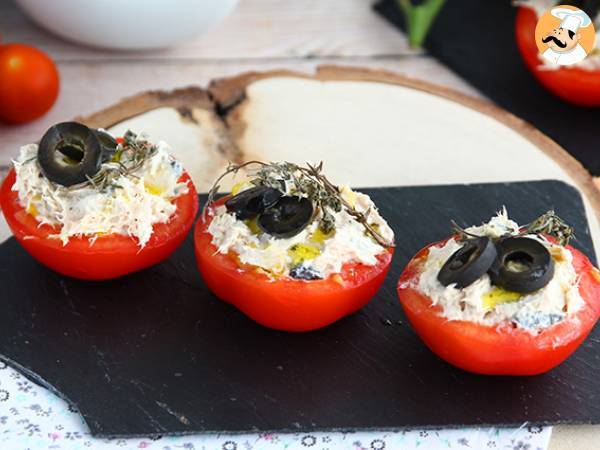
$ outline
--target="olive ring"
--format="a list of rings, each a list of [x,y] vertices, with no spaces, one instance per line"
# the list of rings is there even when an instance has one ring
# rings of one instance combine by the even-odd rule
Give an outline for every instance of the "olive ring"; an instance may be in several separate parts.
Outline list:
[[[237,219],[242,220],[257,218],[257,225],[264,232],[278,238],[286,238],[294,236],[301,232],[312,220],[314,213],[313,203],[307,198],[292,196],[285,196],[280,190],[265,186],[255,186],[240,193],[228,199],[225,203],[227,210],[235,215]]]
[[[102,146],[97,134],[84,125],[76,122],[63,122],[49,128],[40,141],[37,158],[42,174],[51,181],[64,186],[69,186],[84,182],[99,171],[102,161]]]
[[[105,162],[111,159],[116,152],[118,147],[118,143],[116,139],[109,133],[103,130],[99,129],[92,130],[97,136],[101,146],[102,156],[102,161]]]
[[[279,199],[273,206],[262,213],[258,218],[258,226],[265,232],[277,238],[288,238],[297,235],[309,224],[313,217],[314,209],[311,201],[307,198],[284,196]]]
[[[502,240],[496,244],[498,256],[492,265],[489,271],[490,278],[494,284],[507,290],[522,293],[529,293],[540,289],[548,284],[554,275],[554,263],[549,251],[542,243],[535,239],[526,237],[510,237]]]
[[[453,253],[444,264],[440,270],[437,277],[442,285],[446,286],[454,284],[460,289],[468,286],[474,282],[480,277],[485,274],[492,265],[497,255],[496,249],[492,241],[489,237],[484,236],[467,240],[462,247]]]
[[[231,212],[235,214],[237,219],[242,220],[250,219],[263,212],[268,208],[274,205],[283,195],[279,190],[273,188],[262,186],[256,186],[249,189],[247,189],[228,199],[225,203],[226,208]]]

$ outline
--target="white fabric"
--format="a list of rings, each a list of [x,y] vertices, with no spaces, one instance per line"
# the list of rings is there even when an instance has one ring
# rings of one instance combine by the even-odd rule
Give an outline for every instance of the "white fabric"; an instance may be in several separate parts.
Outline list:
[[[160,450],[395,450],[448,450],[454,449],[475,450],[547,450],[553,428],[530,426],[526,423],[518,428],[470,428],[447,430],[408,430],[357,432],[353,433],[330,432],[264,433],[230,435],[226,434],[211,434],[154,438],[104,439],[92,437],[77,411],[48,391],[32,383],[0,360],[0,450],[120,450],[137,449]]]

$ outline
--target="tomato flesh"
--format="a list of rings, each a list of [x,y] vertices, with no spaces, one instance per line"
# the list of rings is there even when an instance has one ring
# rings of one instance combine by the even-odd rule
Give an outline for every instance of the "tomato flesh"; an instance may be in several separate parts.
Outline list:
[[[466,321],[450,321],[443,316],[440,305],[433,306],[430,298],[418,291],[416,287],[429,247],[422,250],[411,260],[401,275],[398,285],[398,295],[405,313],[415,331],[432,351],[449,363],[470,372],[482,374],[505,375],[533,375],[545,372],[557,366],[576,350],[590,332],[600,316],[600,279],[596,270],[585,255],[570,246],[568,248],[573,254],[573,265],[580,278],[579,291],[585,303],[577,313],[536,334],[508,325],[500,327],[483,325]],[[443,245],[444,241],[432,245]]]
[[[260,324],[273,329],[296,332],[309,331],[324,327],[364,307],[380,288],[389,269],[393,253],[393,248],[378,255],[378,264],[371,266],[355,263],[345,264],[338,276],[334,275],[324,280],[303,281],[285,277],[273,279],[251,266],[240,266],[233,255],[220,254],[212,243],[212,235],[207,231],[213,216],[208,214],[197,222],[194,235],[196,256],[199,270],[206,284],[217,297],[235,306],[249,317]],[[210,207],[215,208],[227,199],[221,199]]]
[[[180,182],[188,182],[188,193],[181,195],[172,201],[178,207],[168,223],[161,223],[153,225],[153,234],[144,248],[140,249],[137,240],[129,236],[114,234],[99,236],[91,246],[88,236],[70,238],[67,244],[63,245],[61,240],[48,237],[59,232],[58,228],[47,225],[42,225],[20,205],[17,192],[11,190],[16,178],[15,171],[11,170],[0,188],[0,204],[6,220],[15,237],[28,253],[41,263],[61,274],[76,278],[90,280],[99,280],[115,278],[154,265],[169,257],[182,242],[190,230],[198,211],[198,197],[194,186],[187,174],[182,175]]]
[[[527,67],[544,87],[555,95],[570,103],[582,106],[600,106],[600,70],[587,70],[576,67],[562,67],[555,70],[541,69],[542,63],[539,58],[539,52],[535,40],[535,29],[538,19],[535,11],[527,7],[520,7],[517,13],[515,27],[515,32],[518,48]]]

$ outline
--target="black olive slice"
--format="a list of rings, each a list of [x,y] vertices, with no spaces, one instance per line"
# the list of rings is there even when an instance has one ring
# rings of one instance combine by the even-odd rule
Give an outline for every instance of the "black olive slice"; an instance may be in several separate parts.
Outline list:
[[[111,159],[115,153],[118,147],[118,144],[116,140],[112,135],[105,131],[98,129],[92,130],[97,136],[101,146],[102,150],[102,161],[105,162]]]
[[[228,211],[234,213],[238,219],[245,220],[253,218],[260,214],[273,205],[283,196],[282,192],[273,188],[262,186],[258,186],[243,191],[227,200],[225,203]]]
[[[496,258],[497,254],[495,246],[489,237],[472,238],[465,242],[463,246],[451,255],[439,271],[437,278],[441,284],[445,286],[455,283],[457,288],[463,288],[468,286],[474,282],[487,272]]]
[[[49,128],[40,141],[37,158],[42,174],[51,181],[64,186],[69,186],[83,182],[97,173],[101,165],[102,150],[100,142],[96,134],[85,125],[75,122],[63,122]]]
[[[502,240],[496,244],[498,256],[492,265],[489,271],[492,283],[507,290],[522,293],[529,293],[540,289],[549,283],[554,274],[554,263],[549,251],[544,245],[535,239],[524,237],[510,237]]]
[[[287,196],[281,198],[271,207],[259,216],[258,221],[259,227],[265,232],[275,237],[282,238],[292,237],[301,232],[310,222],[313,216],[313,207],[312,203],[309,199],[305,198]]]

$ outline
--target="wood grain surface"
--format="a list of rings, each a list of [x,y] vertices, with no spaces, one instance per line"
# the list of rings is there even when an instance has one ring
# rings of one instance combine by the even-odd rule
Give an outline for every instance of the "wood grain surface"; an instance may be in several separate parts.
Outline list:
[[[12,0],[3,0],[0,4],[0,30],[12,41],[35,43],[59,61],[138,60],[203,59],[207,60],[281,58],[381,56],[394,56],[419,53],[409,49],[406,38],[391,27],[381,18],[372,12],[370,0],[304,0],[300,1],[272,0],[241,0],[235,12],[222,23],[207,33],[169,49],[154,51],[115,52],[97,49],[93,50],[67,42],[31,25],[30,21],[14,5]]]

